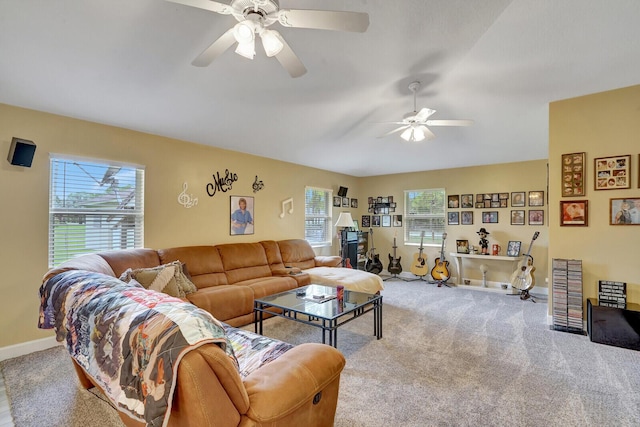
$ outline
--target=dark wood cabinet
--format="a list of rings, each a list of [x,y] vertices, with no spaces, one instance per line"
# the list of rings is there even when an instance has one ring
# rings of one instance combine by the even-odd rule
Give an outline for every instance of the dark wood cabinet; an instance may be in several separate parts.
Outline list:
[[[624,308],[598,305],[598,299],[587,299],[587,331],[591,341],[604,344],[636,350],[640,350],[640,305],[631,303],[626,304]]]

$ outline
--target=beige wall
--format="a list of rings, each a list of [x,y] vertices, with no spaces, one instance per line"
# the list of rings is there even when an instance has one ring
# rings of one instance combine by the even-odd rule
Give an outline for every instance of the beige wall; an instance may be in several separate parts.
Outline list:
[[[550,211],[550,258],[572,258],[583,260],[583,290],[585,298],[597,297],[597,280],[610,280],[627,282],[628,301],[638,303],[640,299],[640,266],[638,252],[634,245],[640,238],[640,226],[609,226],[609,204],[611,198],[640,198],[638,175],[640,144],[640,85],[551,103],[549,111],[550,116],[549,155],[551,200]],[[559,227],[559,201],[573,198],[561,198],[561,154],[585,151],[587,170],[586,196],[574,199],[588,200],[588,227]],[[594,158],[631,154],[631,189],[594,191]]]
[[[498,193],[522,191],[545,191],[545,202],[543,207],[537,208],[545,210],[545,226],[522,226],[510,225],[511,205],[507,208],[471,209],[474,213],[473,225],[447,225],[446,230],[447,234],[445,256],[450,262],[451,274],[457,275],[454,260],[449,256],[449,252],[456,252],[456,240],[469,240],[469,244],[478,246],[479,242],[478,230],[484,226],[490,234],[488,237],[490,244],[499,243],[503,248],[503,256],[510,240],[522,241],[523,252],[528,248],[534,232],[539,231],[541,236],[535,241],[531,254],[534,258],[536,268],[535,277],[537,286],[545,286],[548,239],[546,194],[547,190],[547,160],[541,160],[484,166],[430,171],[362,178],[360,187],[363,201],[359,204],[358,215],[367,214],[366,197],[392,196],[397,203],[396,214],[404,214],[404,190],[435,188],[444,188],[447,194],[455,195],[485,193]],[[411,262],[418,249],[416,245],[407,246],[403,244],[402,228],[390,227],[374,227],[374,243],[386,269],[389,262],[388,256],[392,251],[393,236],[397,234],[397,255],[402,257],[401,262],[404,271],[410,271]],[[488,266],[487,281],[508,282],[513,269],[513,263],[491,262],[476,260],[465,260],[464,276],[474,280],[483,279],[478,266],[484,262]],[[499,222],[495,224],[483,224],[481,214],[485,210],[494,210],[499,212]],[[440,253],[441,245],[427,247],[425,251],[430,268]],[[459,212],[467,209],[450,209]],[[529,210],[528,206],[520,209]]]
[[[0,227],[0,266],[2,271],[0,309],[0,347],[50,336],[51,332],[37,330],[38,302],[37,292],[43,275],[47,270],[49,166],[49,153],[66,154],[146,165],[145,196],[145,246],[155,248],[183,245],[210,244],[304,237],[304,187],[308,185],[337,190],[340,185],[349,187],[349,196],[358,197],[358,178],[282,162],[131,131],[0,104],[0,181],[0,199],[2,203]],[[229,236],[229,195],[255,196],[255,235]],[[32,168],[12,166],[6,160],[12,136],[34,141],[38,145]],[[219,172],[223,175],[226,169],[239,176],[231,191],[208,197],[205,184],[212,182],[212,174]],[[188,192],[200,200],[196,207],[187,210],[176,201],[185,181],[189,184]],[[294,198],[294,212],[280,220],[282,201]],[[256,175],[264,182],[264,189],[254,194],[251,187]],[[323,252],[337,251],[335,243],[333,248]],[[334,211],[336,218],[341,208]]]

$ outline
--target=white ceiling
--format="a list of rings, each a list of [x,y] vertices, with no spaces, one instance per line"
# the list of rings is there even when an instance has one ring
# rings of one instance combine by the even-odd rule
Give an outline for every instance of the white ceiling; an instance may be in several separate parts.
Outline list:
[[[229,50],[204,69],[189,64],[201,51],[235,23],[234,18],[161,0],[0,0],[0,102],[263,156],[357,176],[367,176],[547,158],[548,102],[640,83],[640,0],[281,0],[280,8],[346,10],[370,13],[370,26],[366,33],[348,33],[276,26],[309,71],[293,80],[274,58],[267,58],[261,48],[252,62]],[[404,114],[413,110],[413,98],[407,86],[413,80],[423,81],[416,106],[437,109],[431,119],[473,119],[476,124],[467,128],[434,127],[435,141],[406,143],[396,134],[380,139]]]

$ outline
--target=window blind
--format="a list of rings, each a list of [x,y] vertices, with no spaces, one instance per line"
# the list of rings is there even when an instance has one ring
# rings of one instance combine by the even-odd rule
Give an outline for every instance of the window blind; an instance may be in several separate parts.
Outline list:
[[[421,190],[405,190],[404,216],[405,226],[405,243],[414,244],[419,244],[421,239],[421,234],[424,230],[424,244],[438,244],[442,242],[442,236],[445,230],[445,193],[444,189],[423,189]]]
[[[139,248],[143,246],[144,204],[144,167],[52,156],[50,162],[49,237],[49,266],[53,267],[80,254],[118,249]]]
[[[332,228],[332,190],[310,187],[305,187],[305,238],[310,244],[318,246],[331,244],[332,236],[331,230]]]

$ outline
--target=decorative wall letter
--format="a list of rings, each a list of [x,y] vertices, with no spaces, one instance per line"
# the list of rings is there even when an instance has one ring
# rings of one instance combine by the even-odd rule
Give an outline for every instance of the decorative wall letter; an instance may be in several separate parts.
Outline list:
[[[293,198],[290,198],[285,200],[282,203],[282,212],[279,216],[281,217],[279,218],[284,218],[285,214],[285,209],[286,205],[290,203],[291,205],[291,207],[288,211],[289,215],[293,213]]]
[[[219,189],[222,192],[226,192],[231,189],[234,182],[238,180],[238,174],[232,173],[227,169],[225,171],[225,176],[221,177],[219,172],[213,175],[214,183],[208,183],[206,187],[207,192],[210,197],[214,196]]]
[[[186,208],[190,208],[198,204],[198,198],[194,198],[191,194],[186,193],[188,186],[186,182],[184,182],[183,185],[183,190],[178,196],[178,202]]]

